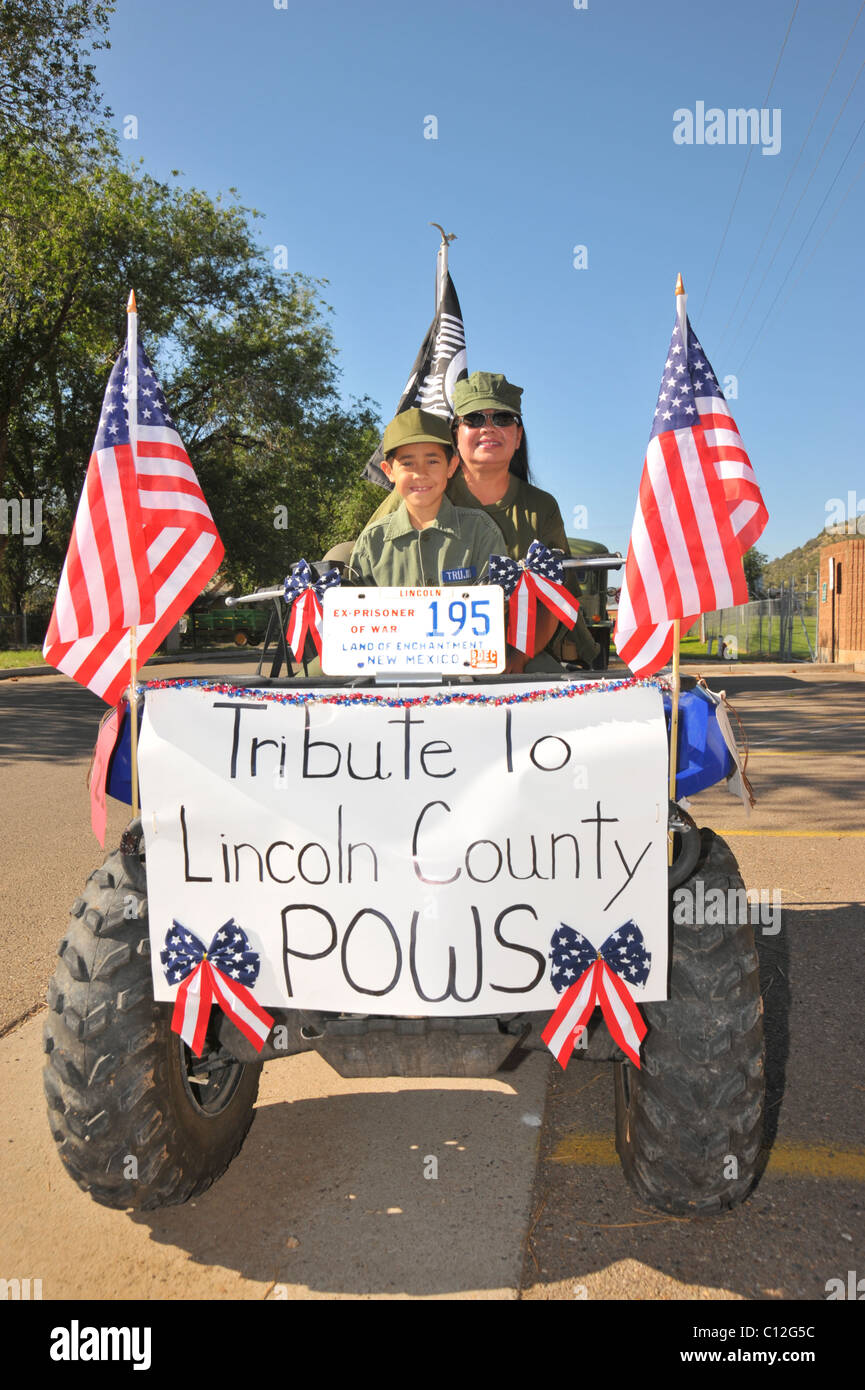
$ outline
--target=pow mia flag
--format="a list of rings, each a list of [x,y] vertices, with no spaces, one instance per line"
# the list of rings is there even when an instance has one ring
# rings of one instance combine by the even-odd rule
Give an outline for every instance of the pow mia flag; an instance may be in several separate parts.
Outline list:
[[[447,273],[435,317],[425,337],[397,407],[396,415],[410,408],[419,408],[450,420],[453,414],[452,394],[454,383],[468,375],[464,329],[459,302],[449,273]],[[391,489],[392,485],[380,468],[383,455],[380,444],[366,464],[362,476],[384,488]]]

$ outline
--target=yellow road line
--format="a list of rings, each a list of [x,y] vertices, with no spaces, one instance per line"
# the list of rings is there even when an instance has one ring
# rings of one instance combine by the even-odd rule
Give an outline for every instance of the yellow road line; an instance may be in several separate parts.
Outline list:
[[[749,747],[748,752],[749,759],[756,756],[783,756],[806,757],[821,757],[832,756],[832,750],[791,750],[760,748]],[[850,753],[846,752],[838,756],[850,757]]]
[[[838,1178],[865,1181],[865,1150],[844,1150],[825,1145],[815,1145],[784,1143],[773,1149],[767,1170],[770,1174],[778,1176]]]
[[[813,1177],[865,1181],[865,1149],[841,1149],[826,1145],[810,1145],[790,1142],[774,1144],[767,1167],[767,1174],[778,1177]],[[556,1145],[550,1157],[555,1163],[589,1166],[614,1166],[618,1161],[614,1141],[611,1136],[576,1132],[565,1136]]]
[[[606,1135],[588,1134],[576,1132],[565,1136],[558,1142],[550,1156],[550,1161],[565,1164],[581,1164],[587,1166],[612,1166],[618,1162],[614,1140]]]
[[[847,758],[854,756],[860,756],[865,753],[865,749],[851,749],[847,750],[814,748],[806,750],[792,750],[749,747],[748,752],[748,757],[763,756],[773,756],[816,757],[824,758],[835,756]]]
[[[865,838],[865,830],[767,830],[723,828],[714,828],[719,836],[776,837],[819,838],[856,837]]]

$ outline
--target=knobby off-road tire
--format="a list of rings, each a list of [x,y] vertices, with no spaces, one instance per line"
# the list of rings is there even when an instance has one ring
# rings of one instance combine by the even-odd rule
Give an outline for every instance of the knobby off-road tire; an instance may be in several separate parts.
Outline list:
[[[146,881],[139,828],[124,835],[123,849],[113,852],[90,877],[82,895],[72,906],[69,928],[58,950],[60,960],[48,991],[49,1013],[43,1036],[47,1057],[44,1080],[52,1131],[67,1171],[95,1200],[109,1207],[143,1209],[181,1203],[207,1189],[239,1152],[251,1124],[262,1064],[240,1064],[219,1046],[210,1027],[201,1059],[197,1060],[170,1026],[171,1006],[153,1002],[147,917]]]
[[[642,1047],[640,1071],[628,1062],[615,1064],[616,1144],[627,1180],[641,1197],[664,1211],[688,1214],[719,1212],[744,1200],[758,1173],[763,1130],[764,1083],[763,1010],[753,929],[731,905],[718,914],[726,919],[715,924],[673,925],[670,1002],[643,1005],[648,1031]],[[682,887],[693,895],[700,879],[707,896],[711,889],[722,889],[725,905],[732,902],[726,890],[744,888],[736,860],[723,840],[704,828],[701,859]]]

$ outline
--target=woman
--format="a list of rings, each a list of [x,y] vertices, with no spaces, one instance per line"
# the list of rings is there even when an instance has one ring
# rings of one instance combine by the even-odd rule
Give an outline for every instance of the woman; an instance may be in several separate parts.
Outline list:
[[[545,545],[569,553],[564,524],[555,498],[528,482],[528,454],[520,410],[522,388],[510,383],[503,374],[477,372],[455,384],[453,435],[461,466],[448,483],[447,494],[455,506],[480,508],[487,512],[503,534],[507,554],[514,560],[524,558],[533,540],[537,539]],[[538,649],[560,659],[563,639],[576,647],[578,660],[590,667],[599,651],[581,614],[572,632],[557,624],[548,610],[538,605]],[[379,519],[400,504],[393,493],[380,506],[371,520]],[[580,593],[571,571],[565,570],[565,583],[573,593]],[[534,670],[550,666],[540,655],[530,665]]]

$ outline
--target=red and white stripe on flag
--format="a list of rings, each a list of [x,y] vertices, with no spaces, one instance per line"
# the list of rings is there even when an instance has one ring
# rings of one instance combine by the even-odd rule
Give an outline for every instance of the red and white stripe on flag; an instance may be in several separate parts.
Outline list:
[[[682,636],[701,613],[745,603],[749,595],[740,558],[763,531],[769,517],[751,464],[727,404],[688,324],[688,356],[676,367],[675,353],[683,354],[679,329],[674,332],[667,368],[673,362],[669,378],[664,377],[656,417],[670,416],[676,427],[654,432],[647,450],[630,541],[614,639],[619,655],[637,676],[653,674],[672,657],[674,619],[680,619]]]
[[[112,406],[108,389],[96,446],[90,457],[86,479],[43,650],[46,661],[115,705],[130,679],[130,628],[136,626],[138,665],[143,664],[204,587],[223,559],[224,548],[190,460],[175,429],[160,416],[160,424],[138,423],[136,452],[129,441],[109,443],[104,425]],[[148,367],[152,383],[139,382],[141,397],[161,390]],[[115,368],[111,382],[120,379]]]

